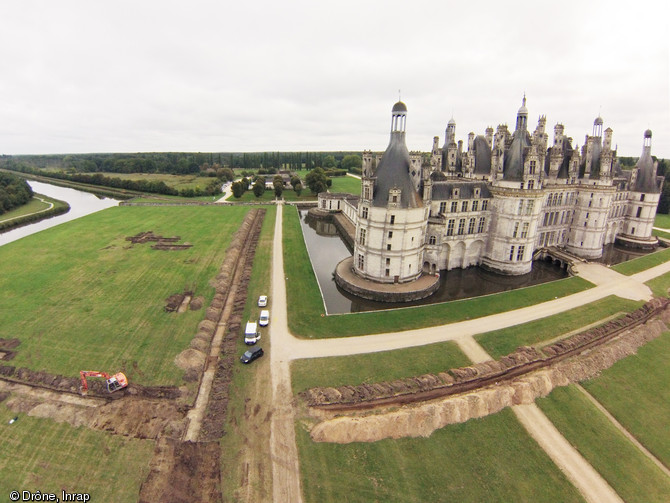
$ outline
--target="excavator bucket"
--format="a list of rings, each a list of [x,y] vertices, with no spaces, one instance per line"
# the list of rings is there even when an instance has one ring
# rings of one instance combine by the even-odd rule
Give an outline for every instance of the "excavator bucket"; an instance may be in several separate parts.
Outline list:
[[[127,378],[124,373],[120,372],[107,379],[107,388],[110,393],[124,388],[128,386],[128,382]]]

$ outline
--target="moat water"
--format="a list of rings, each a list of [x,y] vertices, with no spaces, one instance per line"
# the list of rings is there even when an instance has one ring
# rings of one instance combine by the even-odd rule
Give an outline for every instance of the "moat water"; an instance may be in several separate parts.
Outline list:
[[[81,217],[107,208],[118,205],[119,201],[111,198],[100,197],[89,193],[69,188],[33,181],[27,181],[35,193],[45,195],[52,198],[67,202],[70,206],[70,211],[62,215],[50,218],[8,231],[0,234],[0,246],[40,231]]]
[[[328,314],[336,314],[377,310],[437,303],[486,295],[530,286],[565,278],[569,276],[567,272],[559,266],[545,261],[535,261],[531,273],[520,276],[500,275],[477,266],[442,272],[438,291],[428,298],[413,302],[401,303],[384,303],[365,300],[345,292],[336,285],[333,276],[333,272],[337,263],[352,255],[333,224],[309,217],[306,211],[300,211],[301,226],[314,271],[320,287]],[[597,261],[607,264],[616,264],[644,254],[636,253],[609,244],[604,250],[603,258]]]

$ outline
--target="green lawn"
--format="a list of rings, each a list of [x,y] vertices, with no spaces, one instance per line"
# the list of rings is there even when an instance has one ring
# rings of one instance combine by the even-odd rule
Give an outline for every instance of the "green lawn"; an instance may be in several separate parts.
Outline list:
[[[554,338],[606,318],[617,313],[626,313],[634,310],[641,306],[643,302],[631,301],[614,296],[610,296],[567,312],[558,314],[524,324],[489,332],[475,336],[475,338],[493,358],[497,359],[510,353],[520,346],[534,345],[540,342]]]
[[[670,479],[648,458],[636,447],[574,386],[557,388],[547,397],[538,400],[537,404],[564,436],[605,479],[626,502],[656,502],[661,503],[670,501]]]
[[[201,188],[203,190],[216,178],[196,175],[178,175],[162,173],[130,173],[100,172],[104,177],[137,181],[141,180],[152,181],[162,181],[168,186],[179,190]]]
[[[663,214],[657,213],[655,219],[654,226],[663,228],[670,229],[670,215],[668,214]]]
[[[46,210],[50,207],[50,205],[34,197],[28,202],[28,203],[19,207],[9,211],[0,215],[0,223],[6,220],[10,220],[19,217]],[[45,200],[46,196],[39,196]]]
[[[469,360],[454,342],[446,342],[424,346],[376,353],[337,357],[307,359],[292,362],[291,370],[292,386],[294,394],[313,387],[328,386],[354,385],[386,381],[429,373],[436,373],[471,364]]]
[[[0,403],[0,427],[2,431],[0,438],[0,487],[3,501],[9,501],[8,495],[11,490],[24,490],[54,493],[60,498],[61,491],[89,493],[93,502],[113,501],[133,503],[137,501],[140,486],[148,474],[149,466],[155,442],[112,435],[106,432],[89,430],[85,428],[75,428],[66,423],[57,423],[49,419],[32,418],[24,414],[18,414],[19,419],[12,425],[8,424],[9,419],[18,415]]]
[[[296,208],[286,207],[284,211],[283,228],[284,244],[284,262],[287,278],[287,299],[290,307],[288,320],[292,333],[298,336],[310,338],[336,337],[400,331],[444,324],[485,316],[540,303],[591,288],[592,284],[578,277],[569,278],[545,284],[487,296],[425,306],[374,312],[355,313],[343,315],[325,316],[323,305],[318,287],[304,242]]]
[[[3,265],[3,273],[0,277],[0,324],[4,337],[18,337],[21,341],[17,356],[11,364],[75,377],[82,368],[112,372],[124,369],[131,380],[144,384],[180,384],[182,372],[173,364],[174,356],[187,347],[205,313],[204,309],[178,314],[164,312],[165,298],[195,285],[195,294],[205,296],[207,305],[214,294],[209,282],[217,273],[233,235],[249,208],[208,206],[204,207],[116,207],[63,224],[0,247],[0,261]],[[181,236],[182,242],[193,243],[193,248],[177,251],[152,250],[149,243],[131,246],[124,237],[151,230],[163,236]]]
[[[328,190],[334,193],[343,192],[355,194],[360,194],[360,180],[349,176],[332,177],[332,185]],[[275,200],[274,190],[267,189],[261,197],[256,197],[252,190],[248,190],[238,199],[232,196],[227,200],[233,202],[269,202]],[[292,189],[285,189],[282,194],[282,198],[286,201],[315,201],[317,196],[314,194],[303,184],[303,189],[299,197]],[[265,175],[270,179],[275,175]],[[301,172],[300,177],[304,178]]]
[[[305,501],[323,503],[390,501],[397,502],[478,502],[571,502],[583,501],[577,491],[533,440],[526,433],[508,408],[497,414],[436,430],[429,438],[407,438],[396,440],[384,440],[372,443],[333,444],[312,442],[303,425],[297,424],[296,433],[300,457],[300,470]]]
[[[670,233],[654,229],[652,232],[653,235],[659,237],[667,239],[670,239]]]
[[[670,437],[668,423],[670,415],[670,366],[667,361],[670,353],[670,331],[640,348],[638,353],[621,360],[595,378],[582,384],[612,415],[650,451],[667,466],[670,466]]]
[[[650,287],[655,296],[664,297],[668,297],[668,291],[670,288],[670,273],[667,273],[646,282],[645,284]]]
[[[644,256],[618,264],[610,268],[622,274],[630,276],[634,274],[661,264],[670,260],[670,248],[666,248]]]

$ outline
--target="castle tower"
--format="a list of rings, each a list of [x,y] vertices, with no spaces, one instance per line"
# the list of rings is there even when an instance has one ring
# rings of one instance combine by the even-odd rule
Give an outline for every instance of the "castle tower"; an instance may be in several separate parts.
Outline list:
[[[517,114],[516,129],[518,131],[527,131],[528,111],[526,107],[526,97],[524,92],[522,105],[519,109]]]

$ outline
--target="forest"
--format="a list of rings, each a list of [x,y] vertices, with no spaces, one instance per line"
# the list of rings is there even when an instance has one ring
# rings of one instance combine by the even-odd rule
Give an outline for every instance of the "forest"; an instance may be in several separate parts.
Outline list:
[[[0,215],[6,212],[29,202],[33,195],[32,189],[24,179],[7,173],[0,172]]]

